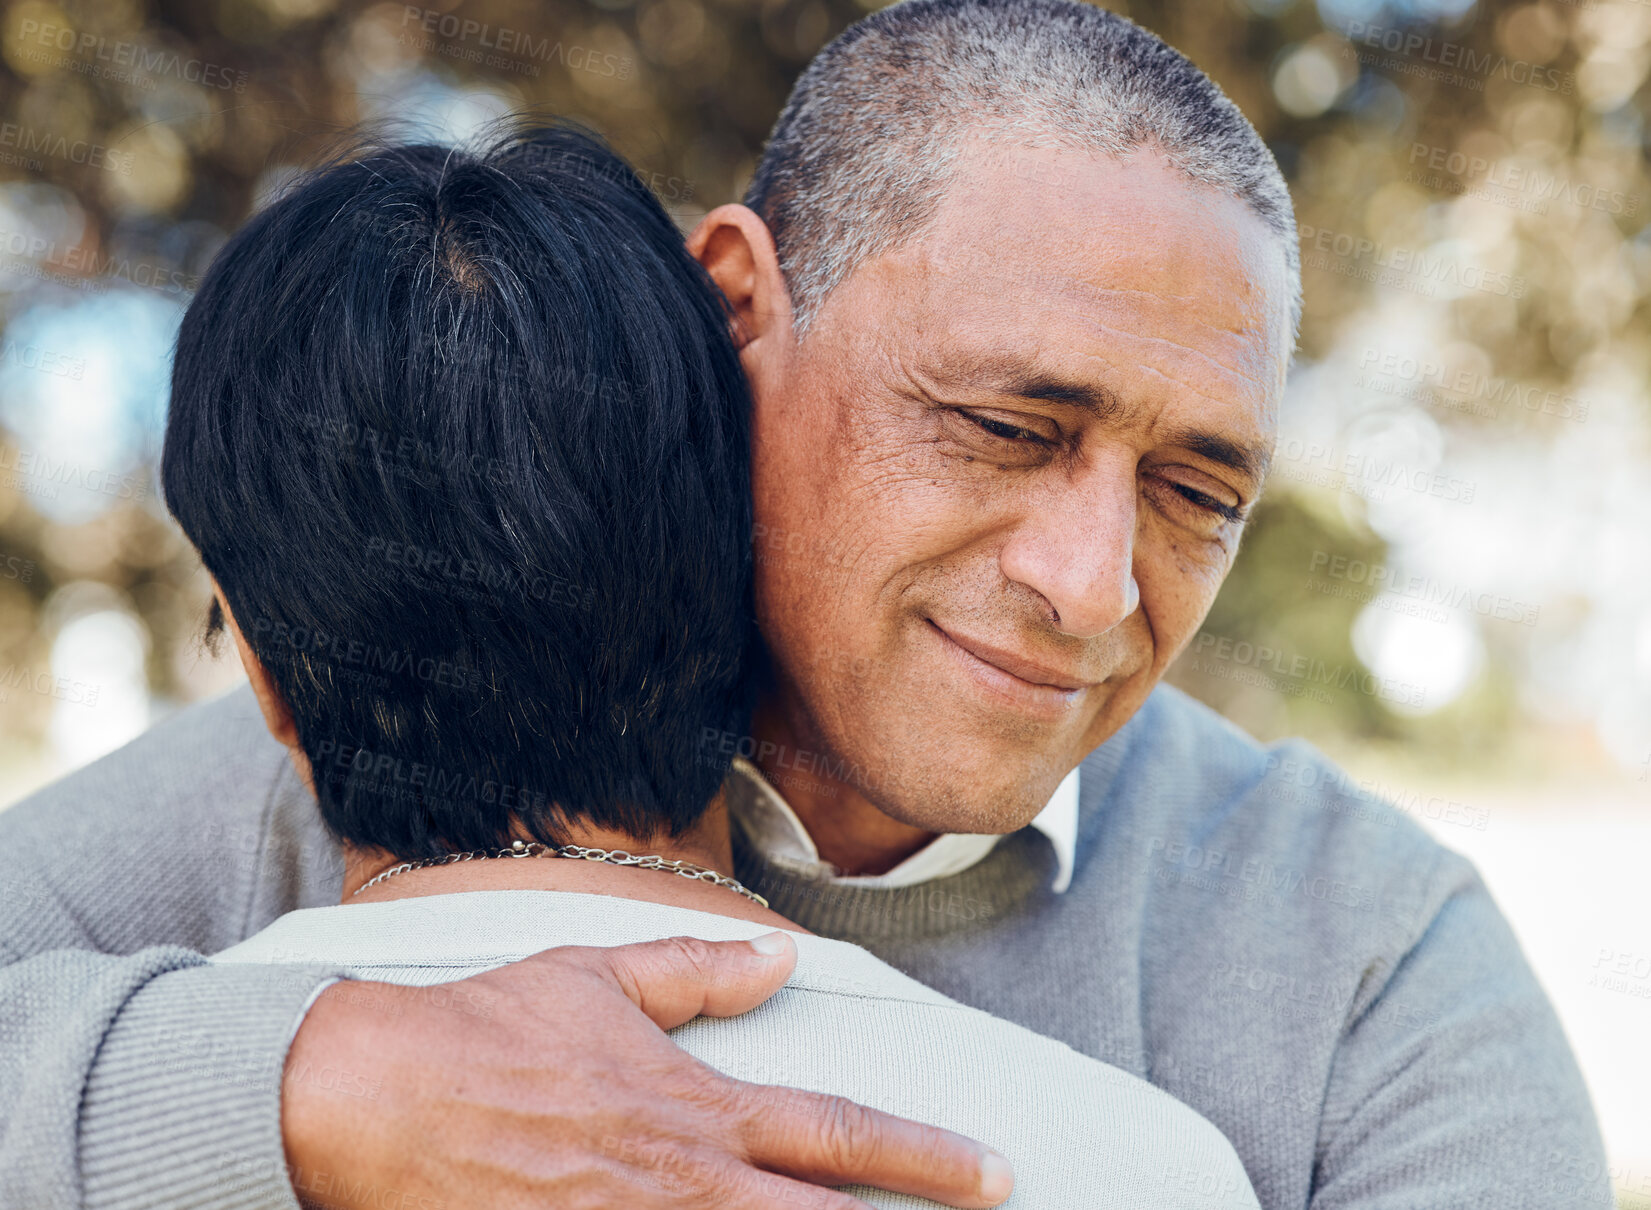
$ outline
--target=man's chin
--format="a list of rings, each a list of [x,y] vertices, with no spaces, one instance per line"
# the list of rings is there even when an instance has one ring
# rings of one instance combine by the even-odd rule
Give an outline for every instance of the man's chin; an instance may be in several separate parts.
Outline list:
[[[1003,753],[1000,760],[976,759],[961,765],[926,765],[897,782],[890,780],[865,796],[887,816],[923,831],[946,833],[1007,834],[1026,826],[1044,809],[1060,783],[1081,758],[1073,757],[1070,762],[1040,759],[1036,766],[1029,764],[1025,749]],[[953,752],[968,751],[969,740],[959,738]]]
[[[839,754],[860,753],[844,762],[855,775],[842,779],[882,813],[909,826],[932,832],[1008,834],[1027,825],[1045,808],[1061,782],[1101,740],[1091,738],[1101,725],[1094,717],[1070,720],[1065,727],[1038,726],[1019,719],[1007,728],[1001,715],[979,718],[972,711],[954,710],[947,726],[914,727],[912,721],[933,713],[933,708],[912,703],[904,707],[887,705],[865,716],[833,746]]]

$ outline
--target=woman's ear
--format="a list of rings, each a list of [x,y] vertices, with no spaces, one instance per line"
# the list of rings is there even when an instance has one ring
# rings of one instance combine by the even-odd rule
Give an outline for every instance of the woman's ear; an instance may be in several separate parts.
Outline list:
[[[246,640],[222,591],[213,579],[213,595],[254,692],[270,734],[288,750],[289,757],[304,783],[314,792],[314,783],[308,760],[301,745],[293,716],[273,679]]]

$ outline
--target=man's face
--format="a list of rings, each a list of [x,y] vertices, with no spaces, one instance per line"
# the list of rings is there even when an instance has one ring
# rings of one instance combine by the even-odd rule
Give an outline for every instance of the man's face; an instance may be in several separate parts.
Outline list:
[[[1288,354],[1286,271],[1281,243],[1242,202],[1192,182],[1145,148],[1118,162],[1071,151],[1016,151],[972,147],[922,237],[865,262],[829,297],[783,373],[758,383],[753,445],[758,615],[781,685],[776,708],[796,740],[859,770],[843,778],[891,817],[929,831],[1002,832],[1023,826],[1045,803],[1062,777],[1133,714],[1202,621],[1234,557],[1244,516],[1261,491]]]

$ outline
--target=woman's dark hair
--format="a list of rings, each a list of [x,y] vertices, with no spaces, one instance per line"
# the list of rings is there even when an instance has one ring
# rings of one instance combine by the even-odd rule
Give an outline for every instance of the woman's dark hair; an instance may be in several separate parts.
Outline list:
[[[426,145],[380,147],[314,173],[252,219],[218,254],[184,318],[177,345],[162,470],[166,502],[219,585],[242,633],[291,709],[327,824],[340,839],[412,858],[509,843],[512,819],[546,843],[572,818],[647,836],[691,828],[715,794],[750,711],[745,672],[751,652],[748,390],[730,337],[728,308],[657,201],[627,165],[593,135],[560,124],[523,129],[476,152]]]

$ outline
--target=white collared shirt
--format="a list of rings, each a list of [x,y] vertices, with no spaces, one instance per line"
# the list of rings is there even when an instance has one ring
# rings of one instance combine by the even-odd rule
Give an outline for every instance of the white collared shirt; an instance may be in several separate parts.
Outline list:
[[[821,858],[817,847],[793,809],[750,761],[736,756],[733,772],[750,783],[753,793],[730,796],[730,810],[755,849],[766,859],[801,876],[848,886],[885,889],[912,886],[962,872],[981,862],[1003,838],[997,834],[942,834],[890,870],[880,875],[844,876]],[[1079,815],[1079,769],[1075,768],[1060,782],[1050,800],[1030,824],[1050,840],[1057,858],[1057,874],[1051,888],[1058,893],[1068,889],[1073,872]]]

